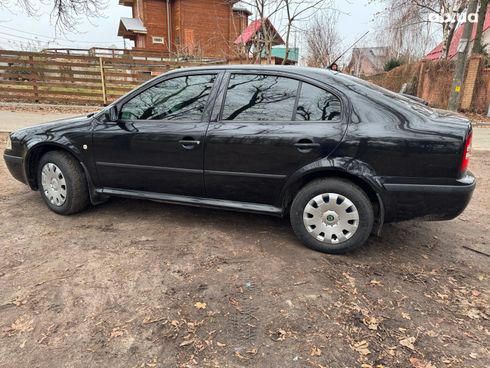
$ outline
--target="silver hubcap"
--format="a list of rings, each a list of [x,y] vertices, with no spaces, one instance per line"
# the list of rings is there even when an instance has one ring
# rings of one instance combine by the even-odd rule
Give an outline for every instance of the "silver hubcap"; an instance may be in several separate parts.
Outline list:
[[[317,196],[310,200],[305,207],[303,214],[303,222],[308,232],[316,239],[323,242],[331,244],[338,244],[344,242],[353,236],[358,229],[359,221],[359,214],[355,205],[348,198],[336,193],[324,193]]]
[[[49,201],[53,204],[57,206],[61,206],[65,203],[67,194],[67,188],[65,178],[62,172],[59,167],[52,163],[48,163],[43,166],[41,173],[42,177],[42,187],[44,194]]]

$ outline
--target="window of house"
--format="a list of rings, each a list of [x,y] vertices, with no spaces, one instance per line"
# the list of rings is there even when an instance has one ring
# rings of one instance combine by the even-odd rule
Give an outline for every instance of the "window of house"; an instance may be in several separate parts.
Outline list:
[[[341,108],[340,100],[334,95],[322,89],[306,83],[303,83],[301,89],[296,114],[296,120],[301,121],[301,120],[308,121],[336,121],[340,120]]]
[[[292,121],[293,113],[299,82],[295,80],[287,78],[269,75],[258,75],[232,74],[229,82],[223,112],[223,120],[254,121]]]
[[[164,44],[164,42],[165,42],[163,37],[159,36],[153,36],[152,39],[152,43],[155,44]]]
[[[195,75],[174,78],[157,84],[147,89],[123,105],[121,112],[121,119],[126,120],[173,120],[200,121],[215,79],[216,75]]]

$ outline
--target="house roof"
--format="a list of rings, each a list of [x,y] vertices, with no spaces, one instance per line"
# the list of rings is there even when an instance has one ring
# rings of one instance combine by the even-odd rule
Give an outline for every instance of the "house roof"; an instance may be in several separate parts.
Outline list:
[[[452,59],[456,56],[458,47],[463,34],[464,28],[464,24],[458,27],[455,31],[448,51],[448,59]],[[432,50],[425,56],[425,60],[436,60],[441,58],[443,46],[442,41]],[[487,8],[486,16],[483,28],[483,33],[490,28],[490,4]],[[474,23],[472,32],[470,40],[474,41],[476,37],[476,23]]]
[[[128,18],[122,17],[120,20],[119,28],[118,32],[118,36],[127,36],[135,33],[146,34],[147,30],[143,23],[140,19],[136,18]]]
[[[273,36],[273,40],[272,45],[282,45],[286,43],[284,41],[268,18],[261,19],[257,20],[250,23],[248,27],[244,29],[242,33],[234,42],[236,45],[243,44],[247,44],[251,42],[256,34],[262,30],[262,25],[264,21],[267,28],[272,31]]]

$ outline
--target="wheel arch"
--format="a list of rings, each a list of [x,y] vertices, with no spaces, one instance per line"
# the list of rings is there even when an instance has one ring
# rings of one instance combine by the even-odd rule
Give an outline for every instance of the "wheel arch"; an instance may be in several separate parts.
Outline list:
[[[37,173],[39,162],[42,156],[49,152],[58,151],[67,153],[75,159],[80,165],[87,183],[92,204],[102,203],[106,198],[96,193],[90,173],[78,154],[66,146],[53,142],[42,142],[30,147],[24,161],[25,171],[26,177],[28,181],[28,184],[32,190],[38,190],[39,186],[38,182]]]
[[[40,159],[44,155],[49,152],[54,151],[60,151],[68,153],[80,163],[82,163],[77,154],[65,146],[59,144],[55,142],[41,142],[36,144],[29,148],[24,161],[24,167],[27,180],[29,185],[33,190],[37,190],[39,187],[37,181],[37,171]],[[83,165],[81,165],[84,171],[85,176],[87,177],[87,173]]]
[[[373,209],[375,214],[375,223],[373,227],[373,233],[378,234],[380,233],[384,220],[385,210],[383,201],[379,192],[380,189],[376,188],[376,184],[372,182],[373,180],[352,173],[340,168],[330,167],[328,168],[318,168],[318,169],[306,172],[299,176],[299,175],[287,185],[283,192],[282,199],[283,197],[283,209],[285,213],[288,213],[293,200],[296,194],[307,184],[315,180],[325,178],[338,178],[347,180],[359,186],[366,194],[373,205]]]

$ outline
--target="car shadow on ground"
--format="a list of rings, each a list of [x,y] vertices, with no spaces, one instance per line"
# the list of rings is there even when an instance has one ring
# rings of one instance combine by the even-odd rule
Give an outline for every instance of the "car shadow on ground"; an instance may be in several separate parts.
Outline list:
[[[166,222],[170,225],[178,228],[187,227],[190,232],[198,230],[224,232],[236,237],[248,237],[252,235],[260,241],[265,251],[292,256],[303,254],[321,258],[322,253],[316,252],[305,247],[296,238],[289,223],[289,219],[259,214],[205,208],[170,204],[158,202],[113,197],[103,204],[89,208],[81,216],[85,217],[103,215],[123,216],[130,222],[143,220],[161,224]],[[346,255],[357,260],[376,258],[389,253],[396,254],[397,258],[402,258],[419,250],[430,253],[432,240],[437,232],[429,222],[408,221],[394,224],[384,224],[380,236],[372,235],[364,246]]]

